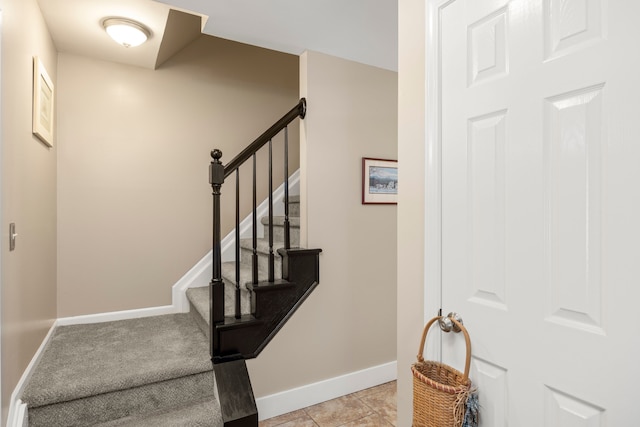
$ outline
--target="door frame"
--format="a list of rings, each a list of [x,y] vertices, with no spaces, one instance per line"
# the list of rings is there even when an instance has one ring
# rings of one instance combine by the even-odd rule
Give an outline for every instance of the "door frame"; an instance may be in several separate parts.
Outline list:
[[[442,137],[441,133],[442,107],[441,50],[440,46],[441,34],[440,24],[442,11],[456,0],[427,0],[426,17],[427,26],[425,63],[426,75],[426,100],[425,181],[425,290],[424,294],[425,322],[430,318],[436,315],[440,309],[447,310],[448,308],[442,306],[442,162]],[[429,358],[436,360],[441,360],[441,339],[437,339],[433,344],[428,347],[426,353]]]
[[[1,111],[2,113],[2,62],[3,64],[2,47],[3,21],[3,11],[0,7],[0,223],[3,228],[4,226],[4,217],[2,214],[2,208],[4,196],[2,189],[2,172],[3,150],[3,125]],[[2,283],[2,258],[0,255],[0,332],[2,329],[2,291],[3,290]],[[0,248],[4,248],[5,240],[3,239],[4,233],[0,233]],[[0,356],[2,353],[2,343],[0,339]],[[0,386],[0,402],[2,402],[2,391]],[[2,408],[0,403],[0,414],[4,413],[4,408]],[[2,384],[2,377],[1,373],[2,369],[0,369],[0,384]]]
[[[2,172],[3,150],[3,125],[1,112],[3,111],[2,106],[2,65],[3,61],[2,50],[3,20],[3,11],[0,7],[0,226],[4,228],[4,217],[2,214],[2,210],[4,195],[2,191]],[[3,313],[2,308],[2,293],[3,288],[2,284],[2,256],[0,256],[0,332],[2,329],[2,317]],[[2,397],[2,390],[0,386],[0,417],[5,413],[5,408],[2,408],[1,402],[3,402]],[[4,243],[5,245],[4,233],[0,233],[0,249],[5,248]],[[2,354],[2,341],[0,338],[0,357]],[[0,385],[2,384],[2,375],[1,373],[2,369],[0,369]],[[6,412],[8,412],[8,408],[6,408]],[[2,422],[0,419],[0,425]]]

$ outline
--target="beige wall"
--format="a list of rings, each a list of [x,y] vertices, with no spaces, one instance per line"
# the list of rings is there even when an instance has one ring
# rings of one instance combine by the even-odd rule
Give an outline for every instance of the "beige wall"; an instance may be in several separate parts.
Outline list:
[[[308,98],[308,115],[302,124],[301,149],[301,181],[302,215],[306,245],[310,248],[321,248],[319,286],[284,328],[257,359],[248,362],[255,393],[258,397],[393,361],[396,357],[396,205],[361,205],[361,157],[396,158],[397,118],[397,77],[396,73],[309,51],[301,56],[301,94]]]
[[[3,20],[2,27],[2,129],[1,133],[2,149],[1,249],[2,287],[2,352],[1,367],[2,389],[2,424],[6,422],[9,398],[18,380],[56,317],[56,167],[57,143],[50,149],[32,134],[32,57],[36,55],[40,57],[55,85],[57,73],[57,54],[35,0],[0,0]],[[10,222],[16,222],[18,238],[16,251],[9,252],[8,233]]]
[[[171,303],[171,286],[211,249],[211,189],[208,183],[209,151],[217,147],[223,151],[223,162],[227,162],[298,102],[298,57],[206,36],[202,36],[155,71],[61,53],[59,57],[59,122],[58,317],[167,305]],[[223,204],[226,208],[223,235],[233,227],[234,183],[223,186]],[[291,129],[291,173],[298,167],[298,126]],[[281,140],[275,140],[273,153],[281,153]],[[266,197],[266,180],[261,180],[262,196]],[[276,178],[282,180],[281,166],[276,166]],[[242,182],[247,186],[251,183],[248,178]]]
[[[426,37],[425,0],[399,0],[399,62],[398,85],[398,156],[401,167],[399,171],[398,240],[398,316],[397,321],[398,333],[397,337],[398,375],[398,426],[411,426],[412,408],[412,380],[409,367],[415,360],[424,321],[425,253],[425,163],[426,155],[434,155],[425,151],[425,137],[426,133],[425,120],[426,111],[425,64],[425,43]]]

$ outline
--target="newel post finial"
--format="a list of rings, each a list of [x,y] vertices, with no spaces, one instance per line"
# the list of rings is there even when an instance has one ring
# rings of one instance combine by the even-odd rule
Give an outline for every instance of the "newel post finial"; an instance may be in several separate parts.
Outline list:
[[[215,149],[211,151],[211,156],[215,162],[220,163],[220,158],[222,157],[222,153],[219,149]]]
[[[211,153],[212,160],[209,169],[209,183],[211,184],[214,194],[220,194],[220,188],[224,181],[224,167],[220,160],[222,156],[222,152],[217,149],[213,149]]]

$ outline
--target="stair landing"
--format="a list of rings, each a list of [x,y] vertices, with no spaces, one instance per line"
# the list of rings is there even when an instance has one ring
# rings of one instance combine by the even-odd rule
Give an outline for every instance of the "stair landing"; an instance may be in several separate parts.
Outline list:
[[[56,328],[21,398],[28,405],[29,427],[84,426],[104,423],[125,417],[139,417],[177,406],[187,406],[205,399],[213,399],[215,385],[209,353],[208,341],[188,314],[168,315],[93,324],[64,326]]]

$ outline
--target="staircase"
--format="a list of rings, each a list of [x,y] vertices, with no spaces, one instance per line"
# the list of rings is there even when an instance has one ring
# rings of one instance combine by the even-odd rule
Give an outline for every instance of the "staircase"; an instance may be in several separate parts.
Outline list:
[[[117,426],[258,427],[258,415],[245,361],[258,355],[319,283],[319,249],[298,249],[300,234],[299,197],[288,195],[288,177],[285,181],[285,216],[275,217],[270,208],[268,217],[260,219],[266,232],[262,238],[257,235],[255,192],[253,198],[253,238],[240,240],[238,213],[236,217],[236,262],[222,263],[220,249],[219,197],[222,181],[243,163],[238,157],[254,157],[260,139],[269,140],[298,115],[304,117],[304,99],[297,106],[223,169],[218,151],[213,157],[210,179],[214,193],[213,277],[209,287],[188,289],[190,312],[85,325],[63,326],[56,328],[21,396],[28,407],[28,426],[33,427],[84,426],[113,427]],[[273,205],[270,195],[269,206]]]
[[[204,334],[210,339],[210,327],[209,288],[205,287],[189,288],[186,293],[190,306],[190,312]],[[225,286],[225,317],[234,317],[234,301],[236,262],[223,262],[222,267],[222,276]],[[268,217],[263,217],[261,221],[265,231],[265,236],[257,239],[258,270],[260,279],[266,281],[268,273],[269,247],[268,232],[269,234]],[[253,251],[251,238],[240,239],[240,282],[248,284],[252,281],[252,259]],[[300,236],[300,207],[299,196],[295,195],[289,198],[291,241],[292,246],[299,246]],[[279,248],[284,247],[284,217],[277,215],[274,219],[274,247]],[[241,311],[245,316],[255,310],[255,303],[252,311],[252,292],[251,287],[241,287]],[[275,280],[282,280],[282,258],[278,255],[274,258],[275,268]]]
[[[288,190],[288,123],[299,117],[304,118],[306,113],[306,101],[303,97],[298,104],[226,165],[221,163],[222,151],[212,150],[209,177],[213,198],[213,211],[212,262],[213,276],[209,286],[209,326],[210,350],[224,427],[258,427],[258,415],[245,360],[257,357],[319,283],[319,255],[322,249],[304,249],[291,247],[291,238],[295,227],[289,211],[290,200]],[[230,267],[222,264],[220,244],[220,200],[222,184],[231,176],[235,176],[236,221],[235,225],[236,259],[242,261],[233,265],[233,278],[229,277]],[[261,240],[257,235],[256,193],[257,183],[256,153],[264,147],[268,150],[268,173],[266,179],[269,197],[268,234]],[[240,239],[240,167],[247,164],[252,159],[253,236],[249,241]],[[272,139],[282,132],[284,136],[284,218],[273,217],[273,164]],[[277,248],[275,240],[278,228],[277,224],[282,224],[282,248]],[[281,279],[276,279],[276,251],[281,257]],[[250,300],[250,313],[246,311],[247,300]],[[266,280],[260,276],[266,272]],[[250,293],[250,298],[246,297],[245,291]],[[232,291],[231,301],[227,301]]]

